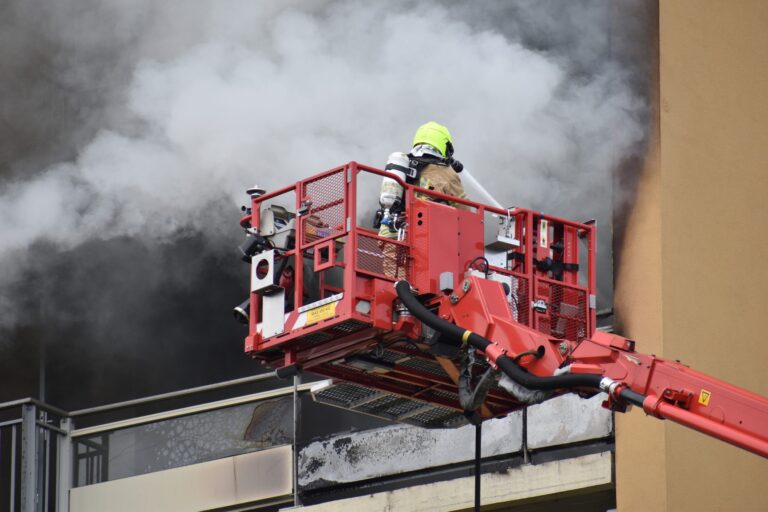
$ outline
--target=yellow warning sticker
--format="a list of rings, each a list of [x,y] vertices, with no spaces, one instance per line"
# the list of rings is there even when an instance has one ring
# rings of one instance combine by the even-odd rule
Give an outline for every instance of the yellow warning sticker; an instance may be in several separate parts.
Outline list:
[[[701,389],[698,401],[701,405],[708,406],[709,404],[710,399],[711,395],[711,392],[703,389]]]
[[[548,230],[549,228],[547,220],[542,219],[540,223],[540,228],[539,232],[540,244],[541,247],[547,247],[548,237]]]
[[[307,311],[307,324],[312,324],[331,317],[335,316],[335,312],[338,301],[332,302]]]

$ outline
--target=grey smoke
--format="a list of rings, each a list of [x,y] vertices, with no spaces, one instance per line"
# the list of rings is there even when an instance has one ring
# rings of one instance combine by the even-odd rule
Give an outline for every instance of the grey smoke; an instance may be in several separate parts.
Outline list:
[[[4,61],[19,64],[31,26],[40,57],[46,60],[54,76],[27,91],[38,98],[61,97],[85,110],[48,144],[62,146],[50,164],[34,167],[35,157],[0,162],[6,175],[0,182],[0,326],[10,327],[26,321],[19,282],[32,272],[29,250],[43,246],[50,254],[67,254],[89,245],[127,239],[166,248],[190,237],[199,237],[201,253],[224,255],[237,240],[236,220],[245,187],[255,183],[270,190],[352,159],[382,167],[388,152],[407,149],[415,126],[432,118],[448,126],[454,135],[458,157],[501,203],[535,208],[559,215],[610,218],[612,174],[622,160],[642,150],[645,102],[631,86],[633,68],[610,57],[609,1],[485,2],[468,4],[454,1],[323,2],[181,1],[70,0],[15,2],[5,9],[14,23]],[[49,123],[50,112],[32,109],[26,122],[31,134]],[[42,9],[48,16],[45,25],[33,21]],[[115,254],[115,272],[124,263]]]

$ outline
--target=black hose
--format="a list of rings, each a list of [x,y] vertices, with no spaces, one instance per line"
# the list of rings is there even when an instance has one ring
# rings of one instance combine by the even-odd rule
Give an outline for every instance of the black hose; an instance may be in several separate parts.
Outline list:
[[[484,272],[487,279],[488,275],[488,274],[490,270],[490,265],[488,259],[483,256],[478,256],[472,260],[468,266],[468,269],[471,270],[473,266],[478,260],[482,260],[485,264],[485,267]]]
[[[620,390],[619,395],[625,401],[642,408],[645,396],[632,390],[628,388],[624,388]]]
[[[531,350],[520,353],[513,358],[514,362],[519,364],[519,362],[523,357],[528,356],[534,356],[537,360],[544,356],[545,351],[544,346],[540,345],[536,350]]]
[[[529,373],[518,365],[510,358],[504,355],[498,357],[496,363],[505,374],[518,383],[530,389],[543,390],[550,390],[565,389],[579,387],[594,388],[599,389],[600,383],[602,376],[598,374],[565,374],[557,376],[545,377],[540,377]]]
[[[400,280],[395,285],[396,292],[405,307],[420,320],[426,325],[439,332],[460,342],[465,330],[430,313],[416,298],[411,292],[411,286],[406,280]]]
[[[496,364],[509,378],[530,389],[543,390],[552,390],[582,387],[599,389],[602,376],[597,374],[566,374],[557,376],[543,377],[532,375],[515,363],[512,359],[505,355],[501,355],[496,359]],[[463,341],[483,352],[493,342],[475,333],[472,333],[445,320],[427,310],[411,293],[411,286],[407,281],[401,280],[396,283],[395,288],[398,295],[404,306],[417,318],[425,324],[444,335]]]
[[[475,465],[474,472],[475,482],[474,480],[475,487],[474,508],[475,512],[480,512],[481,502],[481,479],[482,441],[482,423],[480,422],[475,425]]]

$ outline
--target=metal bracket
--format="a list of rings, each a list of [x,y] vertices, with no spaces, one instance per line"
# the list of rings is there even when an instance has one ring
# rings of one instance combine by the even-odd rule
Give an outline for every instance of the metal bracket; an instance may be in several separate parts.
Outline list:
[[[532,303],[532,307],[535,312],[545,314],[547,311],[547,304],[543,299],[539,299]]]
[[[39,487],[37,467],[38,467],[38,445],[37,410],[34,405],[23,405],[22,412],[23,417],[22,422],[21,475],[21,510],[33,512],[39,510],[38,504],[39,498]]]
[[[693,398],[693,393],[682,390],[669,389],[665,389],[661,397],[666,401],[683,409],[689,409],[691,402]]]
[[[253,256],[251,262],[251,292],[255,292],[263,295],[267,295],[275,291],[279,288],[275,283],[275,259],[276,251],[274,250],[265,251]]]
[[[60,428],[68,434],[59,438],[58,443],[57,459],[58,463],[58,476],[56,486],[56,490],[57,512],[69,512],[69,494],[73,483],[72,476],[72,467],[73,445],[72,440],[69,434],[73,428],[73,422],[71,418],[63,418],[60,423]]]

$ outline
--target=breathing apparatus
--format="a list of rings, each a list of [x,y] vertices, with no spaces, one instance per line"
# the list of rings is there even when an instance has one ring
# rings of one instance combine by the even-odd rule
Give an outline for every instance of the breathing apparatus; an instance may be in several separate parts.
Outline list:
[[[383,178],[380,191],[380,196],[379,201],[381,209],[377,211],[373,227],[377,228],[381,225],[387,225],[392,233],[398,232],[397,220],[403,208],[402,203],[403,188],[397,180],[388,176]],[[401,152],[395,152],[389,155],[385,169],[387,173],[405,182],[409,182],[416,179],[418,175],[417,170],[411,167],[409,156]]]
[[[392,233],[401,231],[402,218],[403,208],[403,188],[393,176],[407,183],[417,183],[420,171],[428,165],[449,166],[457,173],[463,172],[463,164],[453,157],[454,150],[450,133],[447,128],[435,122],[431,121],[417,128],[413,141],[413,148],[409,154],[398,152],[390,154],[384,170],[393,177],[388,176],[383,179],[380,191],[380,208],[376,213],[373,227],[378,229],[382,225],[386,225]]]

